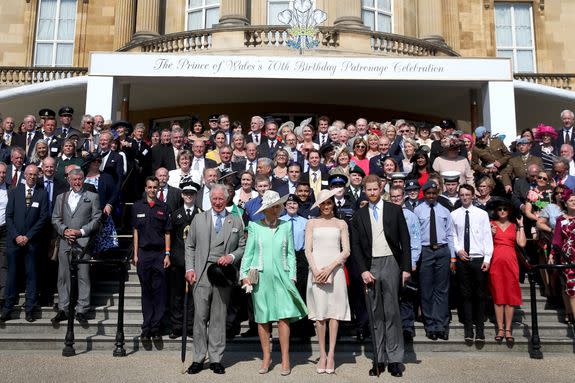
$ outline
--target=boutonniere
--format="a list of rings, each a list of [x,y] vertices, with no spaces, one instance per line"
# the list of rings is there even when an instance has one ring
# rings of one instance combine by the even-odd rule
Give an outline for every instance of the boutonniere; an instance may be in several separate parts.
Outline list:
[[[232,220],[229,218],[228,217],[227,223],[232,223]]]

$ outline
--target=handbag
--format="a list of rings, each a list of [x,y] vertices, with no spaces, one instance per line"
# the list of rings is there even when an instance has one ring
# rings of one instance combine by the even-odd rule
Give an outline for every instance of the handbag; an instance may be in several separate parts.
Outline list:
[[[259,270],[252,268],[251,270],[250,268],[247,274],[247,278],[249,282],[251,285],[255,285],[258,284],[259,280]]]
[[[49,259],[56,262],[58,261],[58,257],[60,244],[60,238],[58,235],[56,238],[51,240],[50,242],[48,256],[49,254]],[[68,193],[64,193],[60,207],[60,217],[64,216],[63,215],[63,210],[66,197]]]

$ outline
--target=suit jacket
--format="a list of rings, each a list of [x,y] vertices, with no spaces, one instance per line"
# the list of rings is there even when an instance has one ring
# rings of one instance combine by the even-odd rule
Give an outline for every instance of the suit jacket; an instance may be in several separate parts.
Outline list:
[[[274,149],[270,149],[268,137],[262,137],[262,140],[260,144],[257,149],[258,157],[262,157],[273,158],[277,150],[284,147],[284,144],[277,140]]]
[[[313,141],[313,142],[321,146],[319,138],[319,132],[314,136]],[[324,145],[328,144],[332,142],[331,137],[330,139],[329,134],[327,134],[327,139],[324,143]]]
[[[77,135],[79,138],[83,136],[82,132],[72,127],[69,127],[66,136],[63,135],[63,131],[62,127],[58,127],[55,131],[54,133],[56,133],[54,135],[63,140],[63,139],[68,138],[73,135]]]
[[[251,131],[245,135],[246,141],[246,143],[249,143],[254,142],[253,137],[253,135]],[[258,145],[260,144],[262,139],[265,137],[262,131],[260,131],[259,136],[259,140]]]
[[[13,165],[11,164],[7,166],[6,175],[6,183],[10,185],[10,187],[14,187],[18,185],[23,182],[24,178],[23,175],[25,170],[26,164],[23,164],[23,165],[20,170],[20,174],[18,176],[18,181],[16,185],[12,185],[12,181],[13,175],[12,176],[13,170]]]
[[[54,205],[59,207],[54,209],[52,217],[52,223],[60,238],[60,254],[64,253],[72,247],[64,237],[64,229],[75,229],[84,231],[84,235],[76,240],[78,245],[83,248],[87,246],[90,238],[98,232],[100,225],[100,220],[102,212],[100,208],[99,196],[95,193],[88,191],[84,187],[81,191],[81,196],[74,212],[72,212],[68,204],[69,191],[57,196]],[[64,197],[63,209],[58,208],[61,206]]]
[[[7,164],[10,162],[10,155],[12,147],[7,145],[5,142],[0,140],[0,161],[1,161]]]
[[[167,195],[166,203],[168,206],[170,213],[174,211],[180,207],[183,203],[181,196],[181,190],[172,186],[168,185],[168,197]]]
[[[554,143],[556,148],[556,151],[559,152],[561,147],[565,142],[564,131],[563,133],[563,128],[561,128],[557,130],[558,136]],[[575,128],[574,126],[571,130],[570,142],[568,143],[572,146],[575,147]]]
[[[284,181],[280,179],[273,177],[272,178],[271,189],[274,191],[278,192],[281,197],[285,196],[283,195],[289,194],[289,188],[288,181]]]
[[[26,189],[24,184],[20,184],[16,187],[8,192],[8,201],[6,209],[6,226],[8,235],[7,248],[18,248],[15,242],[15,238],[20,235],[24,235],[28,238],[30,246],[35,246],[37,234],[40,234],[45,224],[49,217],[48,206],[48,196],[45,190],[38,188],[34,188],[30,207],[26,207]]]
[[[408,229],[401,206],[396,205],[388,202],[384,202],[382,216],[384,233],[389,246],[399,266],[402,271],[411,272],[411,252],[410,239]],[[370,270],[372,259],[372,232],[371,223],[368,204],[356,212],[352,220],[351,231],[351,253],[359,269],[359,274]]]
[[[66,190],[69,186],[67,182],[62,182],[58,180],[54,176],[53,180],[52,189],[52,203],[49,210],[49,216],[50,218],[54,209],[54,203],[57,196],[59,194]],[[43,177],[39,177],[37,182],[36,187],[41,189],[45,189],[45,182],[44,184],[45,178]],[[48,191],[46,189],[47,196],[50,196]]]
[[[505,144],[498,138],[492,138],[488,146],[480,144],[475,146],[472,151],[472,155],[471,166],[474,172],[478,173],[482,172],[484,167],[488,164],[498,161],[501,163],[501,167],[497,170],[501,171],[507,164],[511,157],[511,153]]]
[[[110,150],[108,157],[102,173],[107,173],[113,176],[120,186],[124,176],[124,158],[120,154],[115,151]]]
[[[201,211],[194,205],[190,216],[187,215],[184,205],[182,206],[171,213],[172,228],[171,235],[171,260],[173,265],[177,267],[184,268],[185,266],[185,240],[189,232],[189,226],[196,215]]]
[[[160,144],[153,147],[151,150],[152,169],[154,170],[165,166],[163,165],[164,157],[164,152],[166,148],[170,148],[171,150],[171,144],[167,144],[167,145]],[[174,168],[175,170],[175,162],[174,164]],[[173,170],[174,169],[167,169],[169,170]]]
[[[197,214],[191,224],[185,244],[185,262],[186,270],[194,269],[196,273],[196,280],[199,281],[207,269],[207,261],[210,254],[211,235],[213,226],[212,217],[212,210]],[[227,214],[222,225],[225,254],[233,254],[235,258],[233,263],[238,267],[244,253],[246,241],[244,234],[244,225],[241,218],[231,214]],[[199,285],[196,282],[194,289]]]

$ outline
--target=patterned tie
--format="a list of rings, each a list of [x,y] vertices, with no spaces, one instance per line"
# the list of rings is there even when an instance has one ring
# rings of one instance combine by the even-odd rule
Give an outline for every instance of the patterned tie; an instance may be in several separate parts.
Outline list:
[[[31,204],[32,196],[32,190],[33,189],[29,188],[26,193],[25,201],[27,209],[28,208],[29,208]]]
[[[313,175],[313,182],[314,184],[317,183],[318,176],[317,178],[317,172],[314,172]]]
[[[570,137],[569,130],[565,130],[565,138],[564,143],[569,144],[571,140]]]
[[[198,158],[194,158],[194,165],[193,169],[199,171],[199,165],[200,159]]]
[[[217,216],[215,227],[216,234],[217,233],[219,233],[222,227],[222,213],[218,213]]]
[[[46,179],[45,182],[45,190],[46,190],[48,194],[49,204],[49,211],[51,211],[52,196],[52,192],[51,188],[52,180]]]

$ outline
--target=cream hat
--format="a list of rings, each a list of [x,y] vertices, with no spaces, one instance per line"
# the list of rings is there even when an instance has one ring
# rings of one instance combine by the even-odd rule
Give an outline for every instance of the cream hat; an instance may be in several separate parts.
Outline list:
[[[275,191],[271,190],[267,190],[264,194],[262,198],[262,207],[254,214],[258,214],[262,212],[267,209],[277,205],[283,205],[288,198],[289,194],[282,197]]]

